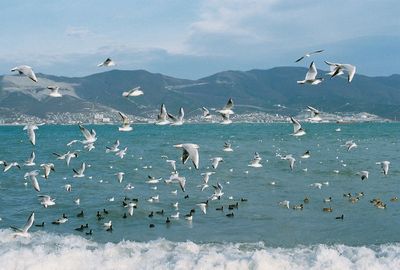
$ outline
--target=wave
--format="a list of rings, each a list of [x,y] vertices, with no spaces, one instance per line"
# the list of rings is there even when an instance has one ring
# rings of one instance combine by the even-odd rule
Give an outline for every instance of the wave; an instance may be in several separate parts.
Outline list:
[[[302,246],[294,248],[274,248],[265,246],[262,242],[256,243],[216,243],[198,244],[190,241],[184,242],[173,242],[163,239],[146,242],[122,241],[118,243],[99,243],[74,235],[59,235],[42,232],[33,233],[30,238],[14,238],[11,230],[0,230],[0,269],[141,269],[272,269],[396,269],[400,264],[400,244],[387,244],[372,246],[353,247],[342,245],[326,245]]]

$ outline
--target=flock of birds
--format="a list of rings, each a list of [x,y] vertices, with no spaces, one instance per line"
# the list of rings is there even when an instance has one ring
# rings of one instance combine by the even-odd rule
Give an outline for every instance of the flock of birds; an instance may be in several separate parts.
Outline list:
[[[215,157],[210,160],[212,170],[201,173],[202,183],[198,185],[199,190],[204,191],[211,186],[213,191],[205,200],[196,204],[184,217],[187,221],[192,222],[197,207],[201,213],[206,214],[211,201],[219,201],[224,195],[224,186],[218,182],[212,185],[209,181],[211,176],[215,173],[220,163],[225,161],[222,157]],[[55,169],[55,163],[49,162],[39,165],[44,175],[40,175],[40,170],[36,169],[25,173],[24,178],[29,179],[34,190],[39,193],[40,205],[46,208],[56,206],[56,200],[50,195],[41,193],[40,176],[48,180]],[[173,146],[182,151],[181,162],[185,165],[190,159],[193,164],[194,169],[199,170],[200,154],[199,155],[200,146],[194,143],[181,143]],[[167,125],[178,126],[184,124],[184,109],[180,108],[177,116],[170,114],[167,110],[165,104],[162,104],[160,111],[155,122],[156,125]],[[79,125],[83,138],[70,141],[67,146],[71,147],[75,144],[81,144],[86,151],[94,150],[97,137],[95,130]],[[177,171],[176,160],[172,160],[165,157],[166,163],[170,164],[172,171],[170,177],[164,180],[164,184],[176,184],[184,194],[186,190],[186,178]],[[326,62],[330,68],[329,76],[334,77],[347,73],[348,82],[352,82],[356,69],[354,65]],[[125,196],[120,204],[125,209],[122,218],[127,218],[133,215],[135,211],[140,205],[138,199]],[[316,64],[312,61],[304,80],[296,82],[300,84],[308,84],[315,85],[322,82],[324,78],[317,78]],[[222,118],[221,124],[229,124],[233,122],[230,118],[233,114],[234,102],[230,97],[227,104],[217,111]],[[31,212],[25,225],[21,228],[13,227],[16,236],[29,236],[29,230],[35,222],[35,213]],[[65,160],[65,165],[69,167],[71,160],[78,157],[81,150],[54,153],[56,160]],[[120,143],[117,139],[114,144],[106,147],[105,153],[111,153],[123,160],[128,148],[120,148]],[[234,210],[239,207],[239,203],[246,202],[247,198],[241,198],[240,200],[228,205],[219,205],[216,210],[221,211],[228,210],[227,217],[234,218]],[[15,71],[26,76],[34,82],[39,81],[31,67],[23,65],[15,67],[10,71]],[[132,122],[124,112],[119,112],[123,124],[118,128],[118,132],[129,132],[133,130],[131,126]],[[299,121],[292,117],[290,119],[293,125],[293,136],[298,137],[306,135],[306,132]],[[36,146],[36,138],[35,131],[39,126],[34,124],[29,124],[24,127],[32,145]],[[171,207],[177,211],[165,218],[165,222],[169,223],[180,218],[179,207],[179,201],[172,203]],[[87,165],[83,161],[79,168],[73,168],[73,178],[84,178]],[[126,98],[139,96],[145,94],[140,87],[136,87],[121,94]],[[247,166],[254,168],[262,167],[262,158],[259,153],[255,153],[253,158]],[[283,155],[277,154],[277,157],[288,162],[290,170],[294,170],[296,160],[293,155]],[[308,105],[307,109],[311,114],[310,120],[317,122],[321,120],[319,110]],[[9,162],[4,160],[0,162],[4,167],[4,173],[14,168],[23,168],[16,162]],[[157,185],[162,183],[162,179],[149,176],[146,182],[152,189],[157,190]],[[64,213],[51,223],[55,224],[62,224],[68,222],[69,217]],[[91,235],[93,231],[88,224],[83,224],[76,228],[77,231],[86,231],[86,235]],[[29,159],[24,163],[24,167],[36,167],[34,150]],[[49,95],[53,97],[61,97],[58,86],[47,86],[51,91]],[[388,175],[390,162],[383,160],[380,164],[384,175]],[[305,54],[294,62],[299,62],[305,58],[323,52],[323,49]],[[370,202],[379,208],[385,208],[387,204],[376,198]],[[108,211],[104,209],[97,212],[96,216],[99,221],[107,217]],[[351,202],[355,202],[365,194],[360,193],[355,195],[345,194]],[[97,66],[114,66],[116,62],[108,58]],[[350,151],[358,146],[354,141],[347,141],[344,146]],[[162,209],[158,211],[153,211],[148,214],[150,218],[156,215],[164,216],[166,211]],[[120,184],[124,179],[125,172],[115,172],[116,179]],[[301,210],[309,202],[309,198],[305,198],[303,204],[293,206],[292,209]],[[103,224],[106,231],[113,231],[112,219]],[[230,152],[234,151],[230,142],[225,142],[223,152]],[[203,119],[208,120],[212,117],[208,109],[203,107]],[[363,180],[368,179],[369,171],[361,171],[357,173]],[[290,208],[290,203],[287,199],[277,204],[286,208]],[[160,201],[159,195],[148,198],[149,203]],[[305,159],[311,158],[310,151],[306,151],[300,158]],[[326,183],[315,183],[311,185],[320,189]],[[72,189],[72,185],[68,184],[63,187],[69,193]],[[76,215],[77,218],[82,218],[86,215],[83,210]],[[135,187],[131,184],[127,184],[123,190],[130,190]],[[80,206],[80,199],[76,198],[73,203]],[[330,213],[333,210],[329,207],[322,210]],[[44,222],[35,225],[41,227],[46,226]],[[325,198],[323,202],[329,202],[332,198]],[[153,228],[156,224],[150,223],[148,227]],[[172,194],[177,194],[179,190],[173,190]],[[343,215],[337,217],[337,219],[344,219]],[[108,201],[115,201],[114,197]],[[184,199],[189,197],[185,194]]]

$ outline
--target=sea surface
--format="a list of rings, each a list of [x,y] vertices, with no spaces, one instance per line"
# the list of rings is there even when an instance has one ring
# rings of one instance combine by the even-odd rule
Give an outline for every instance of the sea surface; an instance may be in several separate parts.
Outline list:
[[[36,133],[36,146],[32,146],[22,126],[0,126],[0,158],[9,162],[17,161],[21,166],[0,174],[0,269],[323,269],[397,269],[400,265],[400,202],[391,199],[400,195],[399,123],[321,124],[303,124],[307,134],[301,137],[292,137],[292,124],[233,124],[228,126],[216,124],[187,124],[180,126],[135,125],[132,132],[119,132],[117,125],[88,126],[96,131],[98,139],[93,150],[89,152],[79,143],[67,146],[71,140],[83,138],[78,126],[40,126]],[[145,183],[149,175],[157,178],[168,179],[173,169],[165,159],[176,160],[179,174],[186,177],[186,191],[182,192],[179,185],[161,182],[155,186]],[[179,160],[183,151],[172,146],[180,143],[197,143],[200,147],[200,169],[195,170],[190,160],[184,164]],[[40,168],[40,163],[55,163],[55,172],[51,172],[49,179],[37,177],[42,191],[36,192],[28,179],[24,179],[24,173]],[[31,211],[35,211],[35,224],[45,223],[44,227],[31,226],[29,238],[14,237],[10,226],[23,227]],[[212,194],[217,183],[222,184],[224,194],[220,200],[209,201],[206,215],[195,204],[206,201]],[[138,199],[138,205],[132,216],[122,218],[127,209],[121,205],[125,196]],[[104,150],[120,139],[120,150],[128,146],[127,155],[122,159]],[[53,152],[62,153],[78,150],[80,155],[67,166],[64,160],[57,160]],[[38,195],[51,195],[57,204],[48,208],[41,206]],[[202,172],[215,171],[209,181],[209,187],[201,192]],[[253,168],[248,166],[256,151],[262,158],[263,168]],[[78,169],[82,161],[87,165],[84,178],[73,178],[73,168]],[[389,174],[385,176],[376,161],[390,160]],[[36,167],[22,166],[32,151],[36,154]],[[279,158],[290,153],[296,159],[294,170],[290,170],[288,161]],[[92,236],[74,229],[87,222],[93,231]],[[387,204],[385,209],[379,209],[369,201],[377,197]],[[68,216],[68,222],[60,225],[50,224],[64,213]],[[214,170],[209,160],[214,157],[222,157],[224,161]],[[351,193],[354,198],[360,192],[364,193],[355,204],[342,194]],[[166,225],[166,217],[180,211],[180,218]],[[358,146],[349,151],[342,145],[352,139]],[[362,181],[356,172],[369,170],[369,178]],[[231,142],[234,152],[223,152],[224,142]],[[113,232],[107,232],[102,224],[112,220]],[[189,222],[183,216],[195,208],[193,221]],[[122,184],[117,181],[116,172],[126,173]],[[290,201],[290,209],[278,205],[283,200]],[[308,149],[312,156],[306,160],[300,157]],[[304,203],[304,210],[293,210],[292,206]],[[162,210],[165,214],[148,217],[149,213]],[[149,197],[159,195],[159,202],[148,202]],[[67,192],[64,187],[67,183],[72,185],[72,192]],[[228,210],[228,205],[237,203],[238,209]],[[124,189],[129,182],[135,187],[130,190]],[[170,204],[180,202],[178,211]],[[321,189],[309,185],[321,182]],[[98,220],[96,212],[101,211],[103,219]],[[84,213],[83,219],[76,216],[82,209]],[[333,212],[323,212],[326,207],[331,207]],[[80,198],[80,206],[74,203],[75,198]],[[224,205],[224,212],[215,209]],[[322,200],[329,197],[332,201],[327,203]],[[235,217],[226,217],[232,211]],[[307,196],[309,203],[302,202]],[[343,214],[344,219],[335,219]]]

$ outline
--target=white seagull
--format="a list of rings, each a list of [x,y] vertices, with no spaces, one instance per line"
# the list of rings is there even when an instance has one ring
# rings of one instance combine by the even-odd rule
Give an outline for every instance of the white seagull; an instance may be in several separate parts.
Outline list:
[[[108,67],[115,66],[115,62],[112,60],[110,59],[112,58],[107,58],[106,60],[96,66],[100,67],[103,66]]]
[[[73,169],[74,173],[73,177],[80,178],[84,177],[85,176],[84,173],[86,166],[85,162],[83,162],[78,170]]]
[[[121,183],[123,180],[125,173],[123,172],[119,172],[115,174],[117,177],[118,182]]]
[[[203,107],[201,108],[203,113],[203,118],[206,119],[211,119],[212,117],[209,111],[206,107]]]
[[[232,98],[229,98],[229,99],[226,105],[220,110],[215,110],[218,112],[222,114],[229,115],[234,114],[234,112],[232,110],[234,106],[234,104]]]
[[[125,147],[125,148],[116,153],[115,155],[120,157],[122,160],[126,154],[128,147]]]
[[[11,227],[16,233],[13,235],[16,236],[28,237],[31,235],[28,232],[29,228],[30,229],[33,224],[35,219],[35,215],[33,211],[28,218],[27,222],[26,223],[23,228]]]
[[[311,114],[310,118],[308,118],[309,121],[314,122],[318,122],[322,120],[320,116],[319,117],[320,112],[319,110],[311,106],[307,106],[307,109]]]
[[[27,133],[30,141],[32,145],[35,145],[36,143],[36,137],[35,130],[39,129],[38,128],[37,126],[32,124],[27,124],[29,125],[24,126],[23,130],[27,130]]]
[[[294,130],[293,134],[290,135],[296,136],[299,137],[297,136],[302,136],[306,134],[305,130],[302,128],[300,122],[295,119],[292,117],[290,117],[290,119],[293,125],[293,130]]]
[[[223,121],[219,124],[227,125],[232,123],[232,120],[230,120],[230,114],[228,114],[220,113],[220,114],[223,119]]]
[[[224,161],[222,157],[216,157],[209,159],[212,161],[212,165],[213,169],[217,169],[217,168],[219,164],[219,163]]]
[[[123,114],[125,113],[119,112],[118,112],[122,119],[122,126],[118,128],[119,131],[124,132],[132,131],[133,128],[130,125],[131,122],[127,115]]]
[[[224,145],[223,151],[228,152],[233,152],[232,146],[231,143],[225,142]]]
[[[120,141],[118,140],[116,140],[114,144],[111,146],[110,147],[106,146],[106,153],[113,152],[117,152],[121,149],[118,148],[120,144]]]
[[[388,161],[380,161],[382,162],[378,162],[375,164],[381,165],[382,172],[384,175],[388,175],[389,168],[390,162]]]
[[[331,78],[332,78],[340,74],[343,74],[343,71],[346,71],[348,75],[348,81],[349,83],[352,81],[356,71],[356,67],[354,65],[348,64],[333,63],[325,61],[325,63],[329,65],[330,66],[334,65],[334,70],[330,72],[332,72]]]
[[[42,167],[44,171],[44,175],[45,179],[48,179],[49,175],[51,171],[55,171],[54,164],[52,163],[47,163],[45,164],[41,164],[40,167]]]
[[[292,170],[294,169],[294,165],[296,160],[292,155],[287,155],[283,157],[280,159],[287,160],[289,163],[290,169]]]
[[[62,94],[60,93],[59,92],[60,87],[55,85],[50,85],[52,86],[47,86],[47,90],[48,89],[51,91],[49,95],[49,96],[54,97],[62,97]]]
[[[31,181],[33,188],[38,192],[40,192],[40,187],[38,181],[36,177],[39,173],[38,169],[33,171],[25,173],[24,178],[25,179],[29,177],[29,178]]]
[[[144,94],[144,93],[141,89],[139,85],[138,87],[136,87],[128,91],[123,92],[122,95],[124,97],[134,97],[139,96]]]
[[[166,160],[166,162],[171,164],[173,171],[176,172],[176,161],[174,160]]]
[[[356,174],[358,175],[362,178],[360,179],[363,180],[368,179],[369,175],[369,172],[367,171],[361,171]]]
[[[182,107],[181,107],[179,111],[179,113],[178,117],[176,117],[173,115],[169,113],[167,113],[168,116],[172,121],[171,125],[176,126],[183,125],[184,121],[184,111]]]
[[[167,110],[166,109],[165,104],[162,104],[160,110],[160,112],[157,117],[156,125],[166,125],[170,123],[167,118],[168,116]]]
[[[32,81],[37,82],[38,82],[37,78],[34,72],[30,66],[25,65],[22,65],[15,67],[11,70],[12,72],[17,71],[21,76],[22,74],[24,75],[31,79]]]
[[[85,138],[85,140],[80,142],[83,144],[88,144],[93,143],[97,140],[96,133],[92,128],[90,132],[87,128],[79,124],[79,127],[81,131]]]
[[[199,169],[199,151],[198,153],[199,146],[196,144],[188,143],[184,143],[186,144],[182,144],[174,145],[174,147],[179,148],[183,148],[182,159],[183,164],[185,164],[189,158],[191,159],[195,168],[195,169]]]
[[[38,197],[39,197],[41,201],[40,204],[44,206],[42,207],[49,208],[47,207],[51,206],[55,205],[55,199],[52,198],[48,195],[38,195]]]
[[[317,50],[315,51],[309,52],[304,54],[302,57],[298,58],[295,62],[296,63],[300,61],[306,57],[310,57],[311,55],[323,52],[325,50]]]
[[[305,79],[301,81],[297,81],[298,84],[303,84],[307,83],[312,85],[316,85],[321,83],[323,80],[323,78],[317,78],[317,70],[314,62],[312,62],[309,67],[308,71],[306,74]]]
[[[37,164],[34,162],[35,158],[35,153],[33,150],[29,158],[25,161],[24,165],[27,166],[34,166]]]

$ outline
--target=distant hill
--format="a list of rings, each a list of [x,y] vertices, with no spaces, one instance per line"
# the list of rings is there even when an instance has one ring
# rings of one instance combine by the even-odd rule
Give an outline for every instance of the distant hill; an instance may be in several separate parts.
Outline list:
[[[25,77],[16,75],[0,76],[0,111],[44,117],[50,112],[83,112],[92,111],[111,112],[117,110],[130,114],[142,116],[154,115],[158,110],[161,103],[165,103],[169,111],[175,114],[182,105],[189,116],[200,112],[199,107],[218,108],[223,107],[230,96],[235,101],[235,112],[242,113],[259,111],[263,112],[290,115],[294,115],[309,105],[327,112],[369,112],[387,118],[400,118],[400,75],[394,75],[386,77],[370,77],[356,74],[352,83],[348,83],[345,77],[330,79],[326,77],[323,83],[315,86],[305,85],[298,85],[295,81],[303,79],[307,70],[299,67],[278,67],[267,70],[233,71],[226,71],[196,80],[180,79],[141,70],[126,71],[122,70],[113,70],[84,77],[76,78],[61,77],[42,74],[37,74],[39,83],[32,82]],[[140,85],[145,94],[143,96],[127,98],[122,97],[122,92],[131,89]],[[48,96],[47,85],[57,85],[61,87],[63,98],[52,98]],[[321,75],[325,71],[319,71]]]

